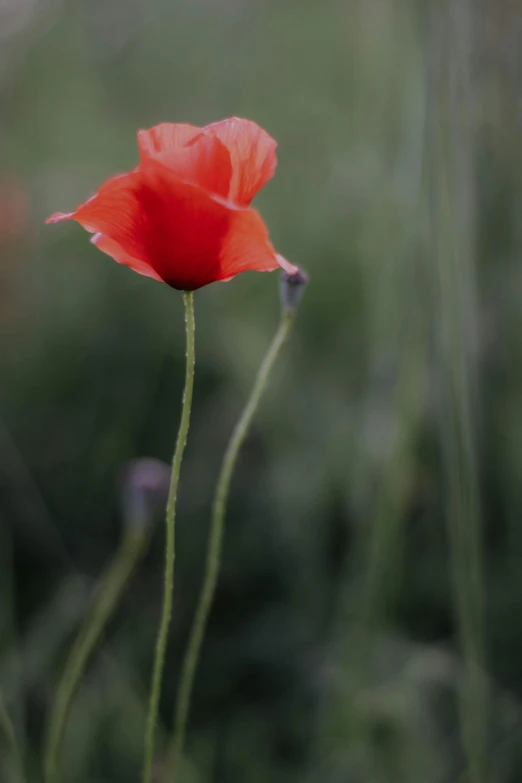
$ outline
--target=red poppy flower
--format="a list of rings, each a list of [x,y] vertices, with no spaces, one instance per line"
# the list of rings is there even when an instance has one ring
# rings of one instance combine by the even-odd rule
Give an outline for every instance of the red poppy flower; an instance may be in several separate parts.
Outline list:
[[[93,235],[91,242],[118,262],[130,267],[140,274],[165,282],[176,289],[194,290],[215,281],[223,281],[247,270],[270,271],[281,267],[291,274],[296,269],[273,249],[264,223],[258,212],[249,207],[253,197],[273,175],[276,166],[275,141],[254,122],[233,118],[201,128],[183,124],[161,124],[147,131],[138,131],[139,165],[132,172],[114,177],[105,182],[94,196],[69,214],[56,213],[48,219],[48,223],[74,219]]]

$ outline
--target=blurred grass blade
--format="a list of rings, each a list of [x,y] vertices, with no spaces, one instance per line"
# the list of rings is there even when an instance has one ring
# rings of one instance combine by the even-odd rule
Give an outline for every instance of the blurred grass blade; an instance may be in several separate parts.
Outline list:
[[[23,780],[23,759],[20,747],[17,738],[14,726],[7,711],[2,694],[0,694],[0,732],[3,733],[17,771],[17,779]]]
[[[45,779],[47,783],[54,783],[61,779],[61,752],[71,705],[90,658],[107,624],[120,600],[124,590],[140,558],[144,552],[148,537],[146,528],[132,528],[126,531],[118,551],[101,578],[94,597],[92,607],[75,641],[65,665],[57,690],[50,717],[45,753],[44,765]]]
[[[438,304],[436,310],[440,324],[441,435],[447,487],[447,520],[452,561],[457,613],[465,670],[461,688],[461,720],[470,783],[482,783],[488,779],[486,763],[486,683],[483,675],[484,655],[481,550],[481,535],[475,450],[474,407],[476,400],[477,379],[473,360],[476,337],[476,290],[474,260],[475,244],[474,217],[474,154],[470,73],[473,53],[473,5],[467,0],[457,3],[447,1],[431,3],[428,33],[430,44],[432,153],[430,182],[432,239],[437,274]]]

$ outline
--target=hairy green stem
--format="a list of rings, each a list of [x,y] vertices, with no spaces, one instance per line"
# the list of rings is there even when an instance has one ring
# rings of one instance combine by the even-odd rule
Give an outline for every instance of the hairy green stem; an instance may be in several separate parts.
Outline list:
[[[163,605],[157,637],[145,738],[142,783],[150,783],[154,754],[155,736],[165,657],[172,610],[175,552],[175,518],[176,500],[181,464],[189,427],[194,378],[194,305],[192,292],[184,292],[186,331],[186,372],[181,417],[173,460],[166,516],[165,570]]]
[[[294,319],[294,312],[284,312],[278,329],[257,374],[249,399],[233,432],[224,456],[215,492],[206,560],[204,579],[183,663],[179,689],[175,708],[174,733],[169,758],[170,777],[174,779],[183,749],[194,679],[206,626],[214,595],[220,565],[226,505],[232,476],[239,452],[249,430],[250,426],[268,382],[273,366],[288,335]]]
[[[50,717],[45,752],[44,767],[45,783],[57,783],[61,778],[60,764],[63,742],[69,714],[74,697],[91,656],[108,622],[120,600],[127,583],[137,563],[145,548],[147,537],[146,528],[141,529],[129,529],[124,536],[118,552],[102,576],[96,590],[91,608],[71,650],[55,695]]]

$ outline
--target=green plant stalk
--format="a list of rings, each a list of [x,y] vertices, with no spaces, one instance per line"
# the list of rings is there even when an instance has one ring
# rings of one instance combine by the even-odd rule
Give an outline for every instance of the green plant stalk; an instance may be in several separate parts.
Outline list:
[[[184,292],[186,331],[186,371],[180,423],[173,460],[166,516],[165,570],[163,605],[157,638],[144,746],[144,759],[142,779],[143,783],[150,783],[152,771],[157,720],[168,634],[172,611],[175,555],[175,520],[176,500],[182,459],[189,427],[194,378],[194,338],[195,334],[193,292]]]
[[[449,0],[440,3],[433,0],[430,17],[429,39],[432,43],[432,74],[433,94],[430,101],[434,112],[432,124],[432,165],[431,178],[432,228],[440,327],[441,402],[441,436],[447,488],[447,522],[463,668],[459,691],[463,747],[467,760],[466,778],[471,783],[486,783],[492,779],[488,761],[488,686],[485,674],[485,647],[482,533],[475,439],[478,381],[470,332],[476,329],[477,319],[475,257],[476,218],[473,187],[475,174],[472,69],[475,29],[475,7],[471,0],[465,0],[457,6]]]
[[[204,579],[183,663],[178,694],[175,708],[174,733],[169,756],[169,769],[171,778],[174,779],[183,749],[195,674],[206,627],[215,591],[220,566],[226,505],[232,476],[239,452],[245,439],[266,387],[274,364],[289,333],[295,317],[295,312],[283,312],[278,329],[257,374],[250,396],[233,432],[224,456],[215,492],[207,552]]]
[[[61,777],[60,765],[63,742],[69,714],[74,697],[91,656],[110,618],[119,602],[130,577],[146,546],[147,532],[145,527],[141,529],[129,529],[124,535],[119,550],[101,578],[96,590],[91,608],[71,650],[58,686],[51,712],[46,744],[44,764],[44,778],[46,783],[58,783]]]
[[[362,634],[364,642],[361,646],[360,662],[365,671],[371,656],[371,648],[376,630],[388,622],[397,597],[398,585],[408,494],[404,489],[413,474],[415,439],[423,411],[423,351],[419,336],[419,329],[416,329],[402,348],[404,358],[397,382],[396,402],[398,431],[390,456],[389,465],[380,487],[376,505],[376,511],[369,534],[367,579],[361,603]]]

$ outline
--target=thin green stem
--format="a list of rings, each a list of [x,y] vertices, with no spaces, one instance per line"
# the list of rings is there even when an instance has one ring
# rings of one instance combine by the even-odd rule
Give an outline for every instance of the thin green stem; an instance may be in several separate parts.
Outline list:
[[[125,533],[119,550],[101,578],[95,593],[92,606],[78,635],[67,660],[55,697],[50,716],[44,763],[45,783],[58,783],[61,777],[60,768],[61,754],[68,716],[77,689],[92,654],[108,622],[120,600],[127,583],[145,547],[147,535],[145,530],[132,529]]]
[[[215,492],[206,560],[204,579],[183,663],[179,689],[175,710],[174,733],[169,760],[171,777],[174,779],[183,749],[194,679],[206,626],[214,595],[220,565],[226,505],[232,476],[239,452],[249,430],[250,426],[268,382],[273,366],[288,335],[294,319],[294,313],[287,312],[282,315],[279,327],[257,374],[249,399],[233,432],[225,453]]]
[[[194,378],[194,308],[192,292],[184,292],[186,331],[186,372],[181,417],[173,460],[166,517],[165,572],[163,606],[157,637],[145,738],[143,774],[142,779],[143,783],[150,783],[152,771],[157,720],[169,627],[171,618],[174,577],[175,549],[175,518],[176,500],[181,464],[189,427]]]

